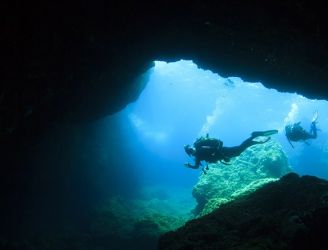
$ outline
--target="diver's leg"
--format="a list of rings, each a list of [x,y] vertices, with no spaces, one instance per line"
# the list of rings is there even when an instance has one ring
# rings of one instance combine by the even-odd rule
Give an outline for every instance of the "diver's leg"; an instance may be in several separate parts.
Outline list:
[[[311,138],[315,139],[316,137],[317,139],[317,132],[316,121],[313,121],[311,124],[310,135],[311,133]]]
[[[241,145],[237,146],[231,147],[222,147],[221,151],[223,155],[227,158],[231,158],[239,156],[244,150],[244,147]]]
[[[268,141],[269,139],[270,141],[270,137],[266,138],[266,140],[262,141],[258,141],[252,140],[256,137],[251,136],[251,137],[247,139],[243,142],[242,142],[240,146],[239,145],[241,153],[247,149],[248,147],[258,144],[262,144]]]
[[[318,117],[318,111],[315,111],[314,115],[312,119],[310,131],[311,132],[307,133],[307,138],[305,139],[316,139],[317,137],[317,129],[316,125]]]
[[[237,157],[249,147],[258,144],[262,144],[270,140],[270,137],[263,141],[255,141],[253,136],[251,136],[251,137],[242,142],[239,146],[229,147],[222,147],[222,149],[221,150],[223,155],[228,158]]]
[[[311,125],[310,131],[308,132],[304,130],[302,134],[302,140],[304,141],[308,139],[316,139],[317,137],[317,131],[316,122],[312,122]]]

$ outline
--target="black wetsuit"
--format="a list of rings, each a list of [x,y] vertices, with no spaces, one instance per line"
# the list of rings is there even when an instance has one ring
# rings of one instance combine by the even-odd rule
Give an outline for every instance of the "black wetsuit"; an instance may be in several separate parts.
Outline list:
[[[256,137],[251,137],[247,139],[238,146],[230,147],[222,147],[221,151],[224,156],[228,158],[231,158],[239,156],[242,152],[246,150],[247,148],[256,144],[261,144],[265,142],[260,142],[252,140]]]
[[[204,138],[203,137],[199,139],[194,143],[194,145],[195,151],[193,155],[195,158],[195,164],[194,168],[198,168],[200,164],[201,166],[201,161],[205,161],[211,163],[213,163],[217,161],[223,159],[217,159],[221,157],[218,157],[218,153],[222,148],[223,142],[217,139],[208,137]]]
[[[251,137],[242,142],[239,146],[227,147],[223,147],[223,142],[217,139],[213,138],[206,137],[206,138],[203,137],[197,140],[193,145],[195,150],[193,154],[192,154],[195,158],[195,165],[188,164],[189,167],[196,169],[201,165],[201,161],[205,161],[209,163],[214,163],[219,161],[228,162],[231,160],[229,159],[238,156],[249,147],[257,144],[261,144],[267,142],[271,137],[264,141],[254,141],[253,139],[259,136],[266,136],[265,133],[276,133],[276,130],[271,130],[269,131],[257,132],[253,132]]]
[[[312,122],[311,125],[310,132],[305,131],[300,124],[300,122],[296,123],[293,123],[295,124],[285,126],[285,130],[286,136],[289,141],[299,141],[303,140],[304,141],[308,139],[313,139],[317,138],[317,133],[316,122]]]

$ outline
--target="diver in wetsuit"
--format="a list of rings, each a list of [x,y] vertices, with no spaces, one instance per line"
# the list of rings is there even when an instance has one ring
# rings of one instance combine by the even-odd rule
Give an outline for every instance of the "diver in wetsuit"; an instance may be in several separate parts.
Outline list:
[[[189,156],[193,156],[195,159],[195,166],[189,163],[185,163],[185,167],[186,166],[190,168],[197,169],[202,165],[200,161],[205,161],[208,163],[214,163],[219,161],[225,164],[230,161],[231,158],[239,156],[241,153],[249,147],[258,144],[262,144],[270,140],[270,136],[263,141],[253,140],[257,137],[262,136],[269,136],[278,132],[277,130],[269,130],[267,131],[259,131],[253,132],[249,138],[242,142],[239,146],[227,147],[223,147],[223,142],[218,139],[214,138],[210,138],[207,133],[206,137],[202,137],[196,140],[192,148],[189,144],[184,146],[185,151]]]
[[[309,143],[305,140],[312,139],[316,139],[317,137],[317,129],[316,125],[318,117],[318,113],[316,111],[311,122],[311,124],[310,131],[308,132],[299,124],[302,122],[298,122],[290,125],[286,125],[285,128],[285,134],[289,142],[294,149],[293,143],[292,145],[291,141],[297,142],[299,141],[303,141],[307,144]]]

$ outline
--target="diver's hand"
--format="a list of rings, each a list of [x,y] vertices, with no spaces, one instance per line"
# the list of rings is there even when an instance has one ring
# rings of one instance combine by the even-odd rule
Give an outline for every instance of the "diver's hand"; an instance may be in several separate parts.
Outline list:
[[[184,166],[190,168],[191,164],[189,163],[184,163]]]
[[[185,163],[184,165],[189,168],[196,169],[198,169],[198,166],[195,166],[189,163]]]

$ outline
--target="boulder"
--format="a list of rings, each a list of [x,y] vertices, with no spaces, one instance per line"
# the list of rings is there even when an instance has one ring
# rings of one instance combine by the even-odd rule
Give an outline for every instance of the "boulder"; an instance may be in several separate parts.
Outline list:
[[[264,144],[255,145],[247,149],[238,157],[234,158],[230,161],[230,165],[226,165],[220,162],[209,165],[209,169],[206,173],[201,175],[198,182],[194,187],[192,192],[198,204],[194,211],[197,216],[209,213],[219,206],[232,200],[238,197],[252,192],[268,182],[276,181],[280,177],[291,171],[287,158],[280,144],[273,140],[271,140]]]

